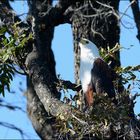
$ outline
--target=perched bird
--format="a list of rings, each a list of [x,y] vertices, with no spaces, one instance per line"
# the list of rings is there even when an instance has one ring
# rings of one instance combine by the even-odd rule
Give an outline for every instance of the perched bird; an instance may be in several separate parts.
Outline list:
[[[95,44],[89,40],[84,38],[81,38],[79,41],[79,45],[81,50],[80,59],[80,78],[82,86],[83,91],[85,96],[86,101],[89,107],[90,106],[92,105],[94,100],[93,97],[93,92],[97,93],[98,94],[103,93],[107,93],[110,98],[115,98],[115,91],[113,83],[114,75],[111,68],[108,65],[100,56],[99,53],[99,51]]]

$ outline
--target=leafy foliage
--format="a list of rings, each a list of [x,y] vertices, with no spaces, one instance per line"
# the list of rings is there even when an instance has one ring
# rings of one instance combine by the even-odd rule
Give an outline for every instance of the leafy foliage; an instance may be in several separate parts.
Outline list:
[[[138,83],[138,85],[139,85],[138,81],[139,83],[140,81],[137,77],[136,75],[136,71],[138,74],[140,71],[140,65],[136,65],[138,66],[129,66],[122,68],[118,68],[117,72],[122,74],[123,78],[123,84],[131,83],[129,82],[132,81]]]
[[[65,135],[69,136],[71,134],[72,138],[85,139],[89,139],[91,135],[92,139],[93,137],[93,133],[96,138],[101,139],[107,139],[112,138],[112,134],[114,138],[123,139],[132,139],[139,138],[140,136],[138,127],[139,123],[137,120],[133,120],[133,109],[131,105],[132,101],[130,100],[126,100],[129,98],[129,94],[126,90],[121,94],[117,94],[118,103],[116,106],[112,101],[112,100],[108,98],[107,94],[99,94],[101,95],[94,94],[94,102],[93,107],[89,108],[89,110],[86,110],[83,115],[72,114],[73,118],[66,121],[60,116],[59,115],[58,123],[57,127],[59,127],[60,133],[59,131],[60,137]]]
[[[19,66],[24,65],[24,61],[26,53],[25,48],[26,42],[27,44],[29,40],[32,39],[32,35],[30,34],[27,36],[26,30],[19,30],[17,25],[20,23],[17,23],[12,26],[13,32],[13,34],[11,35],[8,34],[8,31],[6,27],[1,27],[0,32],[0,52],[0,94],[1,92],[4,97],[5,86],[10,92],[10,82],[12,79],[15,72],[19,72],[16,69],[17,64]]]
[[[110,47],[107,47],[107,50],[103,48],[100,49],[100,54],[105,61],[108,62],[109,57],[111,57],[115,59],[117,59],[115,53],[119,51],[119,50],[123,48],[117,43],[114,47],[110,49]]]
[[[134,88],[138,87],[136,88],[140,89],[140,81],[137,76],[138,74],[139,72],[140,74],[140,65],[136,65],[138,66],[134,66],[120,67],[116,67],[115,69],[116,73],[122,77],[122,81],[123,85],[124,85],[130,88],[131,87],[133,86]],[[108,49],[106,50],[102,48],[101,47],[100,53],[102,57],[103,57],[106,62],[108,62],[108,58],[110,57],[114,57],[112,58],[117,59],[115,56],[115,53],[120,50],[123,49],[118,43],[111,49],[108,47]]]
[[[10,65],[5,63],[1,64],[0,65],[0,94],[1,92],[4,97],[5,87],[6,87],[9,92],[10,90],[10,80],[13,80],[14,71]]]

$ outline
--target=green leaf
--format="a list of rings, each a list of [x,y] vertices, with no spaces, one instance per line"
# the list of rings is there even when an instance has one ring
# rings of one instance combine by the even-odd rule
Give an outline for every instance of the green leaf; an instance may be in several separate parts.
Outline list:
[[[138,65],[132,68],[134,69],[131,70],[135,71],[139,71],[140,69],[140,65]]]
[[[9,39],[5,38],[2,40],[2,44],[5,46],[8,44],[8,40]]]
[[[13,80],[13,77],[11,73],[7,73],[9,79],[12,80]]]
[[[0,27],[0,35],[3,35],[7,30],[7,28],[6,27],[2,27],[1,29]]]
[[[0,64],[0,72],[1,70],[0,79],[0,95],[1,93],[4,97],[5,91],[5,87],[9,92],[10,90],[10,84],[11,80],[13,80],[14,71],[13,67],[6,63],[2,63],[4,64]]]
[[[8,59],[9,58],[9,54],[5,54],[3,57],[3,62],[6,62]]]
[[[10,92],[10,86],[8,82],[5,86],[6,86],[8,91]]]
[[[4,88],[1,84],[0,86],[0,94],[2,94],[3,98],[5,96],[4,92]]]

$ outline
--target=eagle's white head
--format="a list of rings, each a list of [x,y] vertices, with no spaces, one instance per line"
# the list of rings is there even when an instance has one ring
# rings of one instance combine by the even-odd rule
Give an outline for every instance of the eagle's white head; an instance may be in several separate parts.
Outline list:
[[[89,40],[84,38],[81,38],[79,42],[79,44],[81,51],[81,59],[87,60],[88,59],[92,59],[92,63],[93,61],[93,60],[100,57],[98,48],[97,48],[95,44]]]

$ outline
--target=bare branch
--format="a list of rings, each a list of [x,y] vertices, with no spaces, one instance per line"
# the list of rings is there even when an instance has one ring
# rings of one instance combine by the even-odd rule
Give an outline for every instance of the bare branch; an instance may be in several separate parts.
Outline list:
[[[128,10],[135,2],[135,0],[129,0],[131,1],[127,8],[126,8],[124,12],[120,17],[120,21],[122,19],[125,14],[126,14]]]
[[[26,111],[24,111],[21,107],[12,105],[10,104],[1,104],[0,102],[0,107],[4,107],[10,110],[14,110],[12,111],[19,110],[23,112],[26,113]]]
[[[14,110],[12,111],[18,110],[24,112],[22,113],[26,113],[26,111],[21,108],[22,107],[16,106],[11,104],[6,102],[7,101],[0,100],[0,107],[4,107],[10,110]]]
[[[59,83],[57,84],[58,88],[62,89],[61,88],[71,89],[71,90],[79,92],[82,88],[81,85],[79,85],[72,83],[72,82],[60,79],[58,79]]]
[[[118,15],[112,6],[105,4],[102,3],[98,1],[96,2],[103,6],[109,9],[111,9],[113,16],[114,14],[117,18],[118,20],[119,18],[119,16]]]
[[[52,85],[51,82],[54,82],[53,77],[54,76],[50,75],[49,69],[47,65],[46,66],[38,59],[41,57],[37,58],[37,55],[33,54],[35,55],[31,54],[36,52],[32,52],[32,53],[27,56],[31,58],[29,60],[27,57],[27,63],[26,61],[27,68],[28,68],[30,72],[29,74],[31,79],[34,86],[35,91],[43,105],[46,111],[47,112],[56,117],[60,117],[64,119],[65,120],[69,120],[67,119],[72,118],[72,111],[74,115],[75,113],[82,114],[73,107],[72,107],[65,104],[58,100],[59,99],[54,98],[53,94],[51,90],[52,90],[49,85]]]
[[[123,12],[119,11],[119,14],[123,15],[127,17],[132,20],[133,20],[135,19],[131,16]]]
[[[8,27],[9,33],[13,34],[11,33],[13,32],[11,28],[10,28],[15,22],[19,22],[20,24],[18,25],[22,28],[28,27],[28,25],[21,21],[19,17],[17,16],[16,15],[12,8],[8,5],[6,5],[8,4],[0,0],[0,18],[3,23]]]
[[[88,123],[78,118],[73,114],[72,113],[72,117],[76,119],[77,121],[83,125],[88,125]]]
[[[121,21],[122,26],[127,29],[134,29],[134,25],[133,25],[129,22],[128,21],[129,26],[124,23]]]
[[[26,133],[24,132],[22,132],[24,131],[14,125],[6,122],[0,122],[0,126],[2,126],[16,131],[20,133],[18,134],[20,134],[22,139],[25,139],[25,136],[28,137]]]
[[[67,0],[63,1],[65,0],[59,0],[57,4],[54,6],[56,7],[54,7],[50,5],[48,6],[50,7],[46,7],[46,10],[42,12],[43,11],[39,11],[39,17],[42,18],[43,21],[45,21],[46,26],[50,26],[51,23],[51,26],[56,26],[60,24],[68,23],[72,22],[70,20],[70,18],[73,12],[71,5],[76,3],[77,2],[81,1],[80,2],[82,1],[78,0],[70,0],[72,1]],[[48,18],[51,21],[49,22],[48,23]]]
[[[104,40],[106,40],[104,36],[99,32],[98,32],[93,29],[94,20],[92,20],[91,27],[91,31],[92,31],[94,35],[98,35]]]

